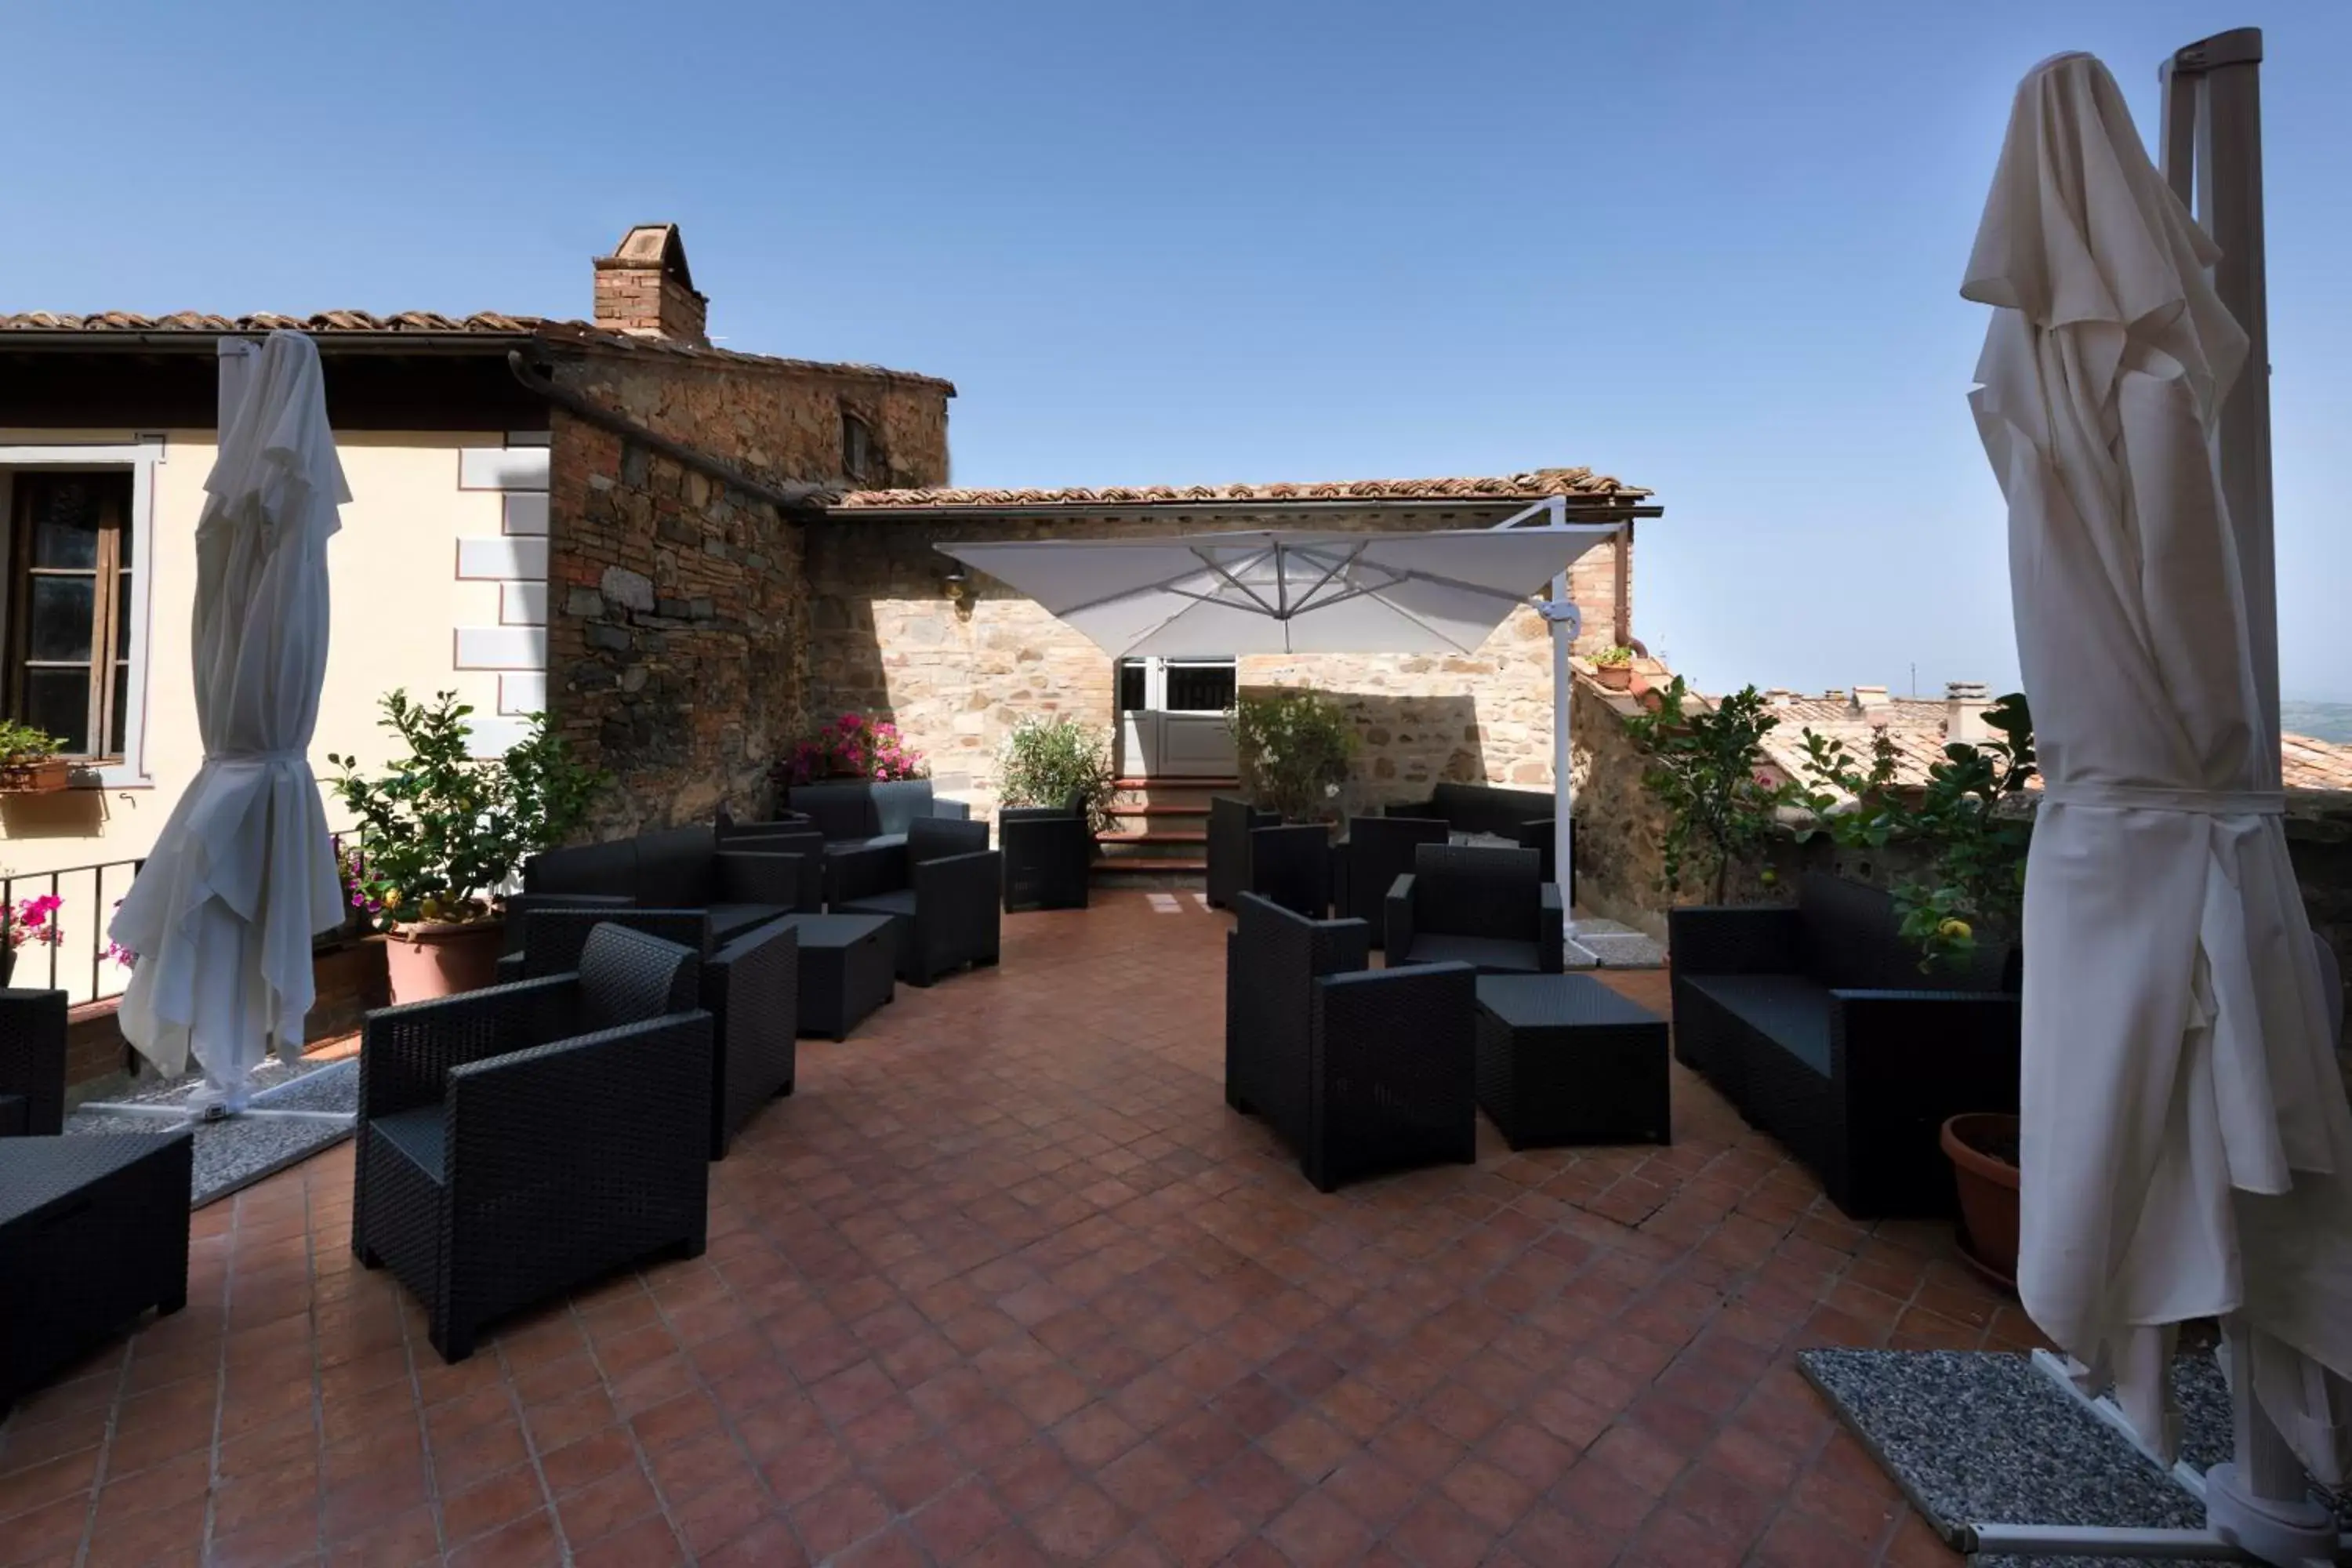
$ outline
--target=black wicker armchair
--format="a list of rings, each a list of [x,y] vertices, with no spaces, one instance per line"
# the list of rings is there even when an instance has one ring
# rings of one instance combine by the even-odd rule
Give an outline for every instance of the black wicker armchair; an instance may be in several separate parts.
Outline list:
[[[699,960],[691,949],[606,922],[590,933],[578,972],[375,1011],[365,1019],[361,1058],[352,1247],[365,1267],[387,1267],[426,1306],[431,1343],[450,1363],[470,1355],[481,1325],[661,1250],[698,1257],[707,1241],[712,1018],[698,1005]]]
[[[1923,974],[1916,951],[1901,938],[1891,900],[1883,891],[1819,873],[1805,875],[1798,907],[1686,908],[1669,911],[1675,1055],[1721,1090],[1752,1124],[1772,1133],[1813,1171],[1836,1205],[1856,1219],[1950,1214],[1955,1195],[1937,1131],[1948,1117],[1965,1111],[2014,1111],[2020,1093],[2021,1010],[2005,952],[1964,973]]]
[[[1415,853],[1421,845],[1444,845],[1449,839],[1449,826],[1444,820],[1391,816],[1352,817],[1344,838],[1334,848],[1334,905],[1339,917],[1366,921],[1370,927],[1374,947],[1385,946],[1385,902],[1397,878],[1413,871]]]
[[[1391,966],[1448,961],[1467,963],[1486,973],[1561,973],[1564,963],[1565,914],[1557,885],[1541,880],[1539,854],[1534,849],[1422,844],[1414,851],[1414,871],[1395,879],[1385,900],[1386,961]]]
[[[0,989],[0,1136],[56,1135],[62,1131],[66,1061],[67,994],[62,990]]]
[[[1403,970],[1367,970],[1370,930],[1361,921],[1310,921],[1256,894],[1236,895],[1237,922],[1227,937],[1226,1100],[1230,1107],[1262,1117],[1298,1155],[1303,1173],[1320,1191],[1381,1171],[1475,1158],[1475,970],[1464,963],[1440,963]]]
[[[1250,834],[1257,828],[1280,826],[1280,816],[1232,796],[1217,795],[1210,800],[1205,846],[1207,901],[1213,907],[1231,908],[1237,895],[1250,887]]]
[[[706,910],[629,909],[617,910],[540,910],[528,917],[521,933],[522,950],[499,960],[499,977],[502,984],[577,972],[589,938],[598,924],[612,923],[683,945],[700,954],[700,1004],[713,1017],[710,1158],[724,1159],[733,1137],[769,1100],[792,1094],[795,1078],[800,937],[789,919],[756,928],[723,945],[717,943]]]
[[[1080,793],[1060,806],[1005,807],[998,812],[998,841],[1003,859],[1003,909],[1007,912],[1087,907],[1096,840],[1086,797]]]
[[[887,916],[892,921],[898,977],[919,986],[965,965],[988,966],[998,963],[1001,940],[1000,891],[1003,877],[1002,852],[988,849],[988,826],[984,822],[919,817],[908,823],[905,842],[837,851],[829,858],[835,884],[834,912]]]

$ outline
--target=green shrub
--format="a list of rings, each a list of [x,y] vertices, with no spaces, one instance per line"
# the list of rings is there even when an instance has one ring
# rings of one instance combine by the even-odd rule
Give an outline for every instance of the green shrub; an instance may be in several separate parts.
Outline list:
[[[9,720],[0,720],[0,760],[32,762],[53,756],[58,752],[62,743],[58,739],[37,728]]]
[[[1108,808],[1115,795],[1115,771],[1111,763],[1107,734],[1099,728],[1064,715],[1052,718],[1027,718],[1019,722],[1003,743],[999,766],[1001,800],[1007,806],[1061,806],[1074,795],[1082,796],[1091,829],[1099,833],[1108,826]]]
[[[1727,697],[1713,710],[1687,708],[1690,693],[1679,676],[1661,693],[1655,710],[1625,720],[1627,732],[1650,758],[1642,781],[1668,814],[1662,841],[1663,887],[1678,893],[1691,874],[1706,878],[1714,903],[1725,901],[1730,868],[1758,852],[1775,831],[1777,810],[1793,796],[1793,785],[1768,784],[1759,773],[1764,759],[1761,742],[1779,723],[1752,685]]]
[[[1984,713],[1996,737],[1982,743],[1948,743],[1923,788],[1897,784],[1895,754],[1883,730],[1874,736],[1868,767],[1843,742],[1805,731],[1806,772],[1816,787],[1797,796],[1818,822],[1799,837],[1826,834],[1842,846],[1853,849],[1909,848],[1927,858],[1927,874],[1898,880],[1892,889],[1904,936],[1922,952],[1922,968],[1968,964],[1987,941],[2007,942],[2020,931],[2031,819],[2017,807],[2036,769],[2031,712],[2022,693],[2005,695]]]
[[[1257,803],[1278,813],[1286,821],[1301,822],[1336,816],[1358,740],[1353,725],[1339,705],[1312,691],[1295,688],[1241,694],[1227,719],[1235,741],[1240,776],[1245,793]]]
[[[355,758],[329,752],[328,761],[342,771],[329,783],[341,802],[359,816],[359,847],[349,854],[345,869],[354,904],[393,924],[481,918],[526,856],[558,844],[582,822],[596,793],[610,781],[573,758],[562,738],[548,731],[543,714],[530,716],[531,733],[497,760],[473,758],[467,722],[473,709],[446,690],[429,703],[414,702],[397,689],[382,700],[382,727],[394,731],[408,748],[379,778],[361,777]]]

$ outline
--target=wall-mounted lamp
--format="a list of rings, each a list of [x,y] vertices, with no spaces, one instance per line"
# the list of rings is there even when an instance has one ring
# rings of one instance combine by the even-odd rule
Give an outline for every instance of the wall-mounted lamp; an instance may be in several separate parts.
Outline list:
[[[941,584],[943,594],[952,606],[959,620],[968,620],[971,616],[975,597],[972,586],[965,572],[961,567],[950,571],[943,577]]]

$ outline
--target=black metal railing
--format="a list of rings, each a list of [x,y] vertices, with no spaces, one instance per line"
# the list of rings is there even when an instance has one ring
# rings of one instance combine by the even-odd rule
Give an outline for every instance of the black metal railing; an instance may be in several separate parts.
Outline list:
[[[111,957],[112,944],[107,931],[117,907],[147,860],[142,857],[37,872],[0,875],[0,947],[12,956],[7,984],[66,990],[75,1004],[119,997],[128,982],[130,969]],[[55,898],[38,929],[24,919],[26,904]],[[338,865],[341,865],[346,839],[357,837],[356,828],[332,834]],[[55,932],[50,938],[33,934],[40,928]]]

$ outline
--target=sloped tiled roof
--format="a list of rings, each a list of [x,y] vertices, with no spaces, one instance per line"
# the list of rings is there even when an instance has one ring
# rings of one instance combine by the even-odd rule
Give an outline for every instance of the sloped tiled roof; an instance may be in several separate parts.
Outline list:
[[[919,489],[857,491],[841,496],[834,510],[907,510],[993,509],[1013,510],[1079,510],[1124,506],[1191,503],[1207,505],[1277,501],[1392,501],[1396,500],[1532,501],[1556,495],[1631,502],[1653,493],[1585,468],[1553,468],[1505,476],[1378,479],[1320,482],[1051,489]]]
[[[730,364],[770,369],[856,374],[940,387],[952,395],[953,384],[937,377],[864,364],[819,362],[749,353],[621,332],[584,321],[485,311],[458,318],[425,310],[382,314],[355,310],[332,310],[304,316],[262,313],[231,316],[186,311],[152,317],[121,310],[79,315],[41,312],[0,313],[0,344],[12,332],[113,334],[249,334],[281,330],[307,332],[330,343],[339,337],[383,339],[429,335],[529,336],[604,350],[669,354]]]

